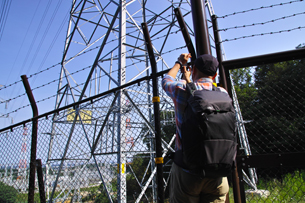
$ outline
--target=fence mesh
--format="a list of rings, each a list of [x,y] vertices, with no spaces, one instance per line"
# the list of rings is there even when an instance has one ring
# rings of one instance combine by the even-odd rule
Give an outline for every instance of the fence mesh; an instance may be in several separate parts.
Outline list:
[[[253,154],[296,152],[305,151],[304,127],[304,103],[303,99],[305,95],[304,86],[305,82],[304,75],[305,75],[304,64],[301,59],[301,62],[295,61],[285,62],[274,64],[269,64],[252,68],[247,68],[238,70],[233,73],[233,79],[238,85],[235,87],[239,104],[250,145]]]
[[[142,80],[123,89],[103,94],[85,102],[77,104],[72,108],[67,108],[39,119],[38,124],[37,159],[41,159],[44,177],[46,197],[47,201],[58,202],[149,202],[156,201],[156,167],[154,163],[155,151],[155,141],[152,96],[152,89],[150,81]],[[301,152],[305,152],[305,140],[304,135],[305,127],[304,92],[305,78],[304,60],[300,60],[240,69],[231,72],[237,99],[234,105],[241,111],[238,116],[240,141],[243,150],[241,155]],[[10,131],[1,131],[0,186],[1,201],[12,202],[27,202],[32,123],[28,123],[15,127]],[[243,171],[244,175],[247,202],[304,202],[305,189],[304,184],[304,169],[295,167],[283,167],[279,168],[256,168]],[[169,176],[172,162],[165,156],[174,149],[175,120],[172,102],[159,85],[160,98],[161,136],[165,160],[164,167],[165,198],[168,202],[168,190]],[[36,176],[35,202],[40,202],[39,198],[38,185]]]
[[[74,106],[39,119],[38,124],[37,159],[42,159],[46,195],[46,199],[55,202],[115,202],[119,200],[129,202],[148,202],[155,201],[157,197],[156,190],[156,168],[154,163],[155,151],[155,140],[153,115],[152,92],[150,81],[143,80],[124,89],[113,92]],[[31,123],[26,123],[25,126],[19,126],[10,131],[2,132],[1,161],[1,183],[0,190],[7,188],[19,195],[12,197],[12,202],[27,202],[31,137]],[[173,149],[172,143],[175,131],[173,107],[167,96],[163,94],[159,86],[161,92],[160,113],[162,125],[162,140],[164,156]],[[35,202],[39,202],[38,185],[36,176]],[[170,167],[165,168],[165,173],[169,174]],[[166,183],[168,182],[168,175],[165,175]]]
[[[252,155],[287,154],[291,153],[291,159],[295,159],[296,162],[303,162],[294,157],[293,153],[305,152],[305,116],[304,101],[305,93],[304,89],[305,81],[305,59],[301,60],[297,60],[244,68],[232,71],[232,77],[238,101],[235,105],[239,105],[240,109],[239,130],[242,153],[241,155]],[[296,167],[279,166],[273,168],[267,167],[245,170],[244,173],[246,196],[247,202],[305,202],[304,173],[304,168]]]

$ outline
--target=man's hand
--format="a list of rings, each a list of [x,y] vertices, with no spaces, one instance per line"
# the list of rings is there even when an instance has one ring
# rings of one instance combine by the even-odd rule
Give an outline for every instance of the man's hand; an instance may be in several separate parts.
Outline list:
[[[175,63],[175,64],[172,68],[168,73],[168,75],[174,78],[176,78],[176,76],[180,68],[180,64],[179,63]],[[178,62],[179,61],[183,64],[181,65],[185,65],[187,62],[190,57],[191,59],[191,54],[183,53],[185,54],[181,54],[178,58]],[[181,72],[185,70],[180,70]]]
[[[183,66],[182,65],[180,72],[181,70],[182,75],[183,73],[182,79],[186,80],[188,84],[189,83],[191,82],[190,78],[191,72],[189,69],[189,67]],[[186,64],[189,58],[191,58],[191,54],[190,53],[186,54],[188,53],[184,53],[180,55],[178,59],[183,65],[187,65]]]
[[[186,80],[187,83],[191,83],[191,78],[190,80],[191,72],[191,68],[184,66],[183,65],[182,71],[183,75],[182,79]]]
[[[180,55],[178,59],[178,61],[179,61],[183,64],[181,65],[185,65],[187,62],[190,57],[191,59],[191,54],[190,53],[186,54],[188,53],[184,53]]]

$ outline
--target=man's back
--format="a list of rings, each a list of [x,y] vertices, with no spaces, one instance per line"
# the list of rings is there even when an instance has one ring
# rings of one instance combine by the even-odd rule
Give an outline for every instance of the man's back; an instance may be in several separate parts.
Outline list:
[[[182,153],[177,152],[178,156],[175,156],[175,163],[185,169],[188,169],[197,173],[204,177],[223,177],[228,175],[231,171],[236,154],[236,126],[235,111],[231,99],[228,94],[221,92],[219,88],[213,87],[213,91],[204,90],[199,90],[191,91],[187,106],[184,113],[181,129],[182,139]],[[193,88],[187,88],[191,90]]]
[[[186,83],[190,83],[192,78],[198,90],[199,89],[203,89],[212,90],[212,85],[213,81],[212,79],[216,77],[218,64],[217,59],[210,55],[202,55],[197,57],[190,69],[183,66],[191,56],[190,54],[181,54],[173,67],[169,71],[162,81],[162,87],[172,99],[175,107],[176,127],[177,131],[176,136],[176,143],[175,150],[182,150],[181,139],[181,125],[183,122],[183,116],[187,101]],[[229,190],[228,182],[226,177],[220,178],[203,178],[187,171],[173,163],[172,168],[170,184],[170,203],[197,203],[201,202],[206,203],[211,202],[225,203],[226,195]],[[183,80],[177,81],[175,79],[180,69],[183,74]],[[226,91],[222,89],[222,91]]]
[[[176,139],[176,150],[181,149],[181,126],[183,121],[183,117],[189,96],[189,95],[186,89],[186,81],[184,80],[177,81],[172,77],[167,75],[163,78],[162,82],[162,86],[164,90],[167,94],[173,101],[175,107],[176,127],[176,134],[178,135]],[[203,89],[212,91],[213,85],[213,80],[209,78],[201,78],[193,83],[195,84],[197,90],[201,90]],[[221,92],[227,93],[226,89],[220,88],[219,88]]]

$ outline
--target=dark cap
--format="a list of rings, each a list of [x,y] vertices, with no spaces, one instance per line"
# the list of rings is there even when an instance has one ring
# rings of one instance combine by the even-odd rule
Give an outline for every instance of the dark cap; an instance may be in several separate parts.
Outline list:
[[[211,55],[207,54],[206,54],[198,56],[195,60],[194,63],[194,64],[199,71],[209,76],[213,76],[215,75],[217,71],[218,65],[219,64],[216,58]]]

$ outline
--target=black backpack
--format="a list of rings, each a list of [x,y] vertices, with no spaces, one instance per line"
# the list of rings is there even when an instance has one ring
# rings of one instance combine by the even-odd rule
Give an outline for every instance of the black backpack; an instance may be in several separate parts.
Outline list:
[[[187,88],[190,93],[187,106],[184,112],[183,120],[181,128],[182,145],[182,149],[175,152],[174,162],[183,168],[200,174],[204,177],[212,177],[210,178],[224,177],[229,175],[233,168],[236,155],[237,144],[236,139],[236,117],[234,108],[232,102],[232,100],[228,94],[220,91],[220,89],[213,86],[213,91],[205,90],[196,90],[195,85],[192,83],[187,84]]]

